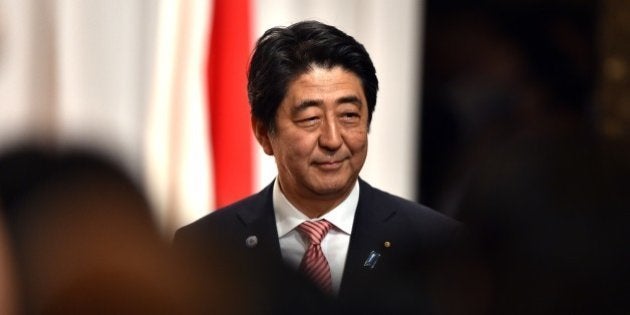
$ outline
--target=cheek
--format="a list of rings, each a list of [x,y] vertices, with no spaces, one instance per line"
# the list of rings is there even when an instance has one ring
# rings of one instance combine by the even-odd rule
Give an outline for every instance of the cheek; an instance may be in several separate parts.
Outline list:
[[[355,131],[350,133],[346,137],[346,143],[351,151],[355,153],[366,151],[368,142],[367,139],[367,131]]]
[[[298,135],[296,134],[292,136],[277,138],[272,143],[276,154],[276,158],[280,158],[286,161],[300,161],[308,158],[312,152],[315,146],[316,140],[315,141],[307,135]]]

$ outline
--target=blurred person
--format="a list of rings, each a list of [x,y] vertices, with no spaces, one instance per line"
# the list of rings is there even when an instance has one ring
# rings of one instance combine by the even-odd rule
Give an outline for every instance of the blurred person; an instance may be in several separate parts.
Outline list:
[[[54,160],[49,150],[37,145],[24,143],[13,147],[4,148],[0,155],[0,205],[1,215],[4,220],[4,230],[6,238],[6,248],[13,260],[12,274],[14,297],[14,310],[18,313],[27,313],[26,306],[29,299],[25,293],[26,287],[24,281],[26,272],[24,266],[23,251],[19,244],[19,228],[16,223],[22,210],[21,204],[29,198],[29,194],[39,187],[40,183],[49,176],[54,167]]]
[[[423,90],[422,174],[421,201],[455,218],[457,208],[475,163],[484,160],[487,152],[518,137],[561,133],[574,134],[592,118],[593,92],[596,64],[592,16],[597,15],[585,1],[579,5],[567,2],[549,1],[535,6],[515,4],[443,0],[429,2],[427,21],[426,79]]]
[[[14,264],[13,257],[7,233],[2,216],[3,210],[0,202],[0,314],[5,314],[9,315],[13,314],[17,314],[17,300],[13,264]]]
[[[593,88],[596,65],[592,17],[597,15],[585,1],[579,6],[546,2],[536,6],[524,5],[505,10],[509,6],[498,2],[484,9],[484,4],[457,1],[434,1],[436,7],[455,2],[459,5],[440,14],[429,14],[427,42],[427,70],[423,141],[423,176],[431,172],[437,180],[422,180],[426,187],[422,199],[463,222],[480,236],[482,264],[486,267],[492,314],[627,314],[630,276],[627,226],[630,202],[627,180],[629,174],[627,144],[609,144],[593,129]]]
[[[358,177],[367,155],[369,128],[376,102],[378,82],[372,62],[365,48],[353,38],[332,26],[313,21],[303,21],[290,26],[268,29],[257,42],[248,71],[248,88],[253,133],[266,154],[274,156],[278,170],[277,178],[259,193],[214,212],[176,232],[173,246],[206,258],[208,262],[225,259],[236,269],[241,269],[249,281],[244,286],[256,295],[261,291],[266,308],[258,309],[262,313],[328,312],[327,303],[363,313],[404,313],[436,310],[432,281],[439,278],[440,259],[454,248],[461,228],[457,222],[426,207],[380,191]],[[307,286],[301,286],[299,279],[307,279]]]
[[[169,247],[155,226],[150,209],[143,195],[130,178],[115,164],[96,154],[72,150],[62,153],[39,147],[30,147],[7,152],[0,157],[0,192],[10,228],[11,242],[16,252],[17,278],[20,293],[19,313],[34,314],[59,314],[78,313],[101,314],[189,313],[200,311],[194,290],[197,286],[182,272],[189,265],[172,258]]]
[[[487,154],[486,159],[473,167],[473,175],[462,199],[457,218],[467,224],[480,237],[481,257],[487,267],[492,289],[490,314],[627,314],[629,310],[630,256],[630,235],[627,226],[630,216],[628,209],[630,203],[628,147],[611,143],[588,131],[571,134],[548,133],[543,137],[528,135],[505,143]]]

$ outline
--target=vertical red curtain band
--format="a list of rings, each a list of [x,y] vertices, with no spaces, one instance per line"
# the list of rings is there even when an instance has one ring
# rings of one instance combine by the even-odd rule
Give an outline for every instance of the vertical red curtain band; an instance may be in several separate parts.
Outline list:
[[[249,110],[246,88],[246,73],[251,47],[251,16],[249,0],[214,0],[213,12],[210,33],[210,47],[207,68],[210,132],[209,138],[211,142],[213,160],[215,199],[216,208],[227,205],[252,193],[254,184],[253,149]]]

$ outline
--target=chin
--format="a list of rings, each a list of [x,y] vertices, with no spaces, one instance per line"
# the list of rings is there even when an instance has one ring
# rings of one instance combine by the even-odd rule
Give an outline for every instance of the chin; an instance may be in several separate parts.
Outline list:
[[[323,181],[314,186],[314,190],[317,194],[322,195],[335,195],[346,192],[345,190],[352,186],[347,184],[354,181],[350,180],[323,180]]]
[[[325,196],[330,195],[335,195],[341,192],[343,188],[339,187],[319,187],[315,189],[315,192],[319,195]]]

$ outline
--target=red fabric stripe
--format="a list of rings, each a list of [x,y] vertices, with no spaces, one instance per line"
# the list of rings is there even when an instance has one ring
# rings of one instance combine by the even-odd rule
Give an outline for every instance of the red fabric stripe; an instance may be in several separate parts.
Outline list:
[[[253,189],[253,161],[252,138],[249,111],[246,88],[246,72],[250,51],[250,5],[249,0],[214,0],[209,59],[207,70],[209,101],[210,137],[212,143],[214,163],[215,205],[219,207],[226,205],[252,193]]]

